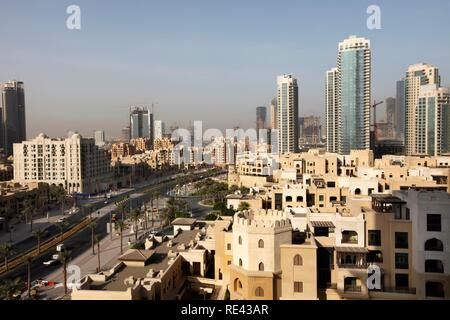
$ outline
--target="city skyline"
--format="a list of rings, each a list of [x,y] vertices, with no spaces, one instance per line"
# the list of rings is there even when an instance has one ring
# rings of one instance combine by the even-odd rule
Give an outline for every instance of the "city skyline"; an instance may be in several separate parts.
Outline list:
[[[78,32],[65,29],[66,7],[70,4],[49,1],[41,4],[4,4],[0,16],[0,23],[12,31],[5,33],[2,48],[5,57],[0,64],[0,82],[16,79],[23,82],[26,90],[28,139],[43,131],[51,136],[65,136],[68,130],[78,131],[85,136],[90,136],[100,122],[108,138],[120,136],[120,131],[127,123],[127,113],[131,105],[149,106],[156,101],[155,117],[169,124],[203,119],[206,127],[231,128],[237,125],[244,127],[254,127],[254,111],[257,106],[270,106],[270,102],[276,94],[276,75],[291,73],[299,80],[299,116],[316,115],[324,119],[324,73],[336,64],[336,51],[338,42],[353,34],[370,39],[372,46],[373,68],[372,99],[382,100],[395,94],[397,81],[403,77],[409,65],[425,62],[437,66],[443,77],[442,86],[447,86],[450,72],[449,44],[439,41],[440,36],[423,37],[433,31],[438,35],[449,27],[444,15],[450,3],[443,1],[434,1],[441,9],[432,17],[421,15],[427,4],[398,1],[394,4],[380,0],[382,30],[368,30],[366,25],[368,1],[351,2],[341,7],[328,0],[320,6],[311,2],[297,3],[286,1],[292,7],[281,26],[273,23],[283,7],[273,3],[258,3],[258,7],[243,4],[229,3],[188,5],[177,3],[182,9],[173,13],[173,4],[150,4],[138,1],[134,7],[123,8],[114,2],[93,4],[83,1],[78,2],[82,13],[82,28]],[[416,27],[406,22],[419,15],[423,22],[433,19],[433,24],[424,23]],[[314,28],[329,29],[319,39],[310,31]],[[169,11],[172,18],[162,22],[160,16],[166,17]],[[422,38],[420,47],[414,40],[418,37]],[[137,30],[133,35],[128,34],[130,29]],[[323,5],[331,10],[322,10]],[[222,112],[207,112],[214,109]],[[174,18],[178,23],[170,23]]]

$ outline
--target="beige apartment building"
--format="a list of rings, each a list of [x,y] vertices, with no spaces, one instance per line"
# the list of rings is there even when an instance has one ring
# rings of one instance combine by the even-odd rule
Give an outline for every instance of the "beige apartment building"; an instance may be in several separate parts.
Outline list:
[[[27,184],[31,182],[42,182],[52,185],[58,185],[62,187],[69,193],[97,193],[109,189],[112,177],[110,163],[110,159],[105,150],[101,149],[95,145],[95,140],[83,138],[78,134],[74,134],[70,137],[66,139],[52,139],[43,134],[39,134],[35,139],[14,144],[14,181],[23,184]]]

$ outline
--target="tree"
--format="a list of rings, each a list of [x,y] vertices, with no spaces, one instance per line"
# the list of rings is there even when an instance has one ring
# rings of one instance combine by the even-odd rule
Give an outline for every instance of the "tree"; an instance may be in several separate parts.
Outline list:
[[[23,288],[23,283],[20,277],[13,279],[7,278],[1,281],[0,284],[0,300],[13,300],[15,296],[21,293],[21,289]]]
[[[156,204],[157,214],[159,217],[159,203],[160,193],[161,192],[157,191],[153,194],[156,196]],[[154,225],[154,216],[153,207],[152,210],[152,228]]]
[[[58,258],[61,263],[63,266],[63,272],[64,286],[64,290],[66,296],[68,292],[67,283],[67,265],[71,258],[71,252],[67,250],[62,250],[64,251],[60,252]]]
[[[89,226],[91,230],[91,239],[92,255],[95,255],[95,233],[96,225],[97,225],[95,221],[91,221],[89,225]]]
[[[122,220],[117,220],[115,223],[116,230],[118,230],[120,235],[120,248],[121,256],[123,253],[123,231],[125,227],[125,222]]]
[[[245,211],[250,209],[250,204],[247,202],[244,201],[240,202],[237,210],[240,211]]]
[[[11,244],[7,243],[2,243],[4,244],[0,245],[0,253],[4,258],[4,263],[6,272],[7,271],[9,270],[8,264],[8,260],[10,256],[13,252],[13,247]]]
[[[64,217],[65,213],[64,208],[66,200],[67,194],[66,190],[61,186],[52,186],[50,189],[50,193],[53,198],[55,199],[57,204],[60,205],[61,209],[61,213]]]
[[[121,219],[123,220],[125,219],[125,215],[128,207],[126,201],[126,199],[123,200],[115,203],[117,209],[121,214]]]
[[[34,232],[34,236],[37,240],[37,244],[38,254],[42,253],[41,252],[41,242],[42,238],[46,235],[47,232],[45,230],[39,229],[35,231]]]
[[[95,240],[97,244],[97,248],[98,264],[98,272],[102,271],[101,270],[101,266],[100,251],[100,245],[101,237],[98,233],[96,236],[95,234]]]
[[[22,258],[22,261],[27,264],[27,292],[28,300],[32,299],[31,298],[31,263],[32,265],[33,258],[31,255],[27,255]]]
[[[134,210],[132,215],[132,219],[134,223],[135,229],[135,240],[137,243],[138,235],[138,223],[140,218],[142,214],[139,208],[138,208]]]
[[[25,200],[23,205],[22,214],[24,215],[26,223],[27,223],[29,219],[30,222],[30,232],[34,231],[33,230],[33,215],[35,211],[35,208],[30,200]]]

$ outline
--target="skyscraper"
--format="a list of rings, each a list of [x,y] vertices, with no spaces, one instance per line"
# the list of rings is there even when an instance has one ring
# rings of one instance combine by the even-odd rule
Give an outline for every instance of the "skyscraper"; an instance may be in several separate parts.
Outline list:
[[[278,128],[277,113],[277,98],[273,98],[275,99],[272,99],[270,107],[270,129],[276,129]]]
[[[405,83],[404,79],[397,81],[396,88],[396,121],[395,128],[396,138],[402,141],[404,141],[405,135]]]
[[[128,126],[123,128],[122,127],[121,134],[121,141],[125,142],[129,142],[130,140],[130,127]]]
[[[104,130],[96,130],[98,131],[94,131],[94,136],[95,144],[96,146],[101,147],[105,145],[105,134]]]
[[[450,143],[449,139],[450,121],[449,115],[450,101],[449,88],[441,88],[436,84],[429,84],[420,86],[416,113],[413,124],[416,132],[414,149],[416,155],[423,155],[438,156],[450,151],[448,148]]]
[[[267,110],[265,106],[260,106],[256,108],[256,126],[257,136],[259,140],[260,131],[259,133],[259,131],[263,129],[266,129],[266,124]]]
[[[338,132],[338,152],[341,154],[349,154],[351,150],[366,149],[370,149],[370,112],[371,90],[371,49],[370,40],[351,36],[339,44],[338,61],[338,121],[339,125]]]
[[[419,94],[422,86],[432,84],[440,86],[440,78],[438,68],[428,64],[417,64],[409,66],[405,79],[405,147],[407,155],[417,155],[422,153],[423,149],[423,145],[417,139],[424,128],[420,128],[421,124],[415,120],[418,114],[419,100]]]
[[[338,100],[338,68],[332,68],[331,70],[327,71],[326,76],[325,98],[326,102],[326,111],[325,109],[326,117],[326,127],[327,151],[329,152],[338,153],[338,131],[339,127]]]
[[[0,147],[2,147],[6,156],[12,155],[13,151],[13,144],[22,142],[22,141],[26,140],[26,125],[25,108],[24,87],[23,82],[13,80],[1,85],[2,98],[0,122]]]
[[[155,120],[154,123],[154,139],[162,139],[165,133],[165,125],[163,121],[161,120]]]
[[[289,73],[288,75],[277,76],[277,88],[278,101],[277,105],[278,109],[278,152],[281,154],[298,151],[298,95],[297,79],[292,76]]]
[[[148,108],[132,107],[130,111],[130,139],[144,138],[148,138],[153,146],[154,134],[154,126],[153,115]]]
[[[396,127],[395,127],[397,122],[396,117],[397,119],[396,104],[396,99],[392,97],[389,97],[385,99],[386,109],[386,129],[383,136],[386,138],[390,138],[391,139],[395,138],[396,134]]]

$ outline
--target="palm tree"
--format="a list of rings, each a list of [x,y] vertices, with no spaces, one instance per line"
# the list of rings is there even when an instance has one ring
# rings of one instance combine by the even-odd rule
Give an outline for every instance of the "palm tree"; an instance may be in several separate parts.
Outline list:
[[[134,210],[132,215],[132,219],[134,223],[135,229],[135,240],[137,243],[138,235],[138,223],[141,216],[141,212],[139,208],[138,208]]]
[[[156,206],[158,214],[159,214],[159,201],[160,193],[159,191],[155,191],[153,194],[153,197],[156,198]],[[152,229],[154,226],[154,216],[153,205],[153,201],[152,203]]]
[[[24,215],[26,223],[28,222],[28,217],[30,221],[30,232],[34,231],[33,230],[33,216],[35,209],[35,208],[30,200],[25,200],[23,205],[22,214]]]
[[[61,207],[61,213],[64,217],[65,214],[64,207],[66,201],[67,193],[63,187],[58,187],[58,188],[55,194],[57,205],[58,203]]]
[[[22,279],[19,277],[15,279],[11,279],[7,278],[1,281],[0,284],[0,300],[11,300],[15,297],[13,296],[20,294],[21,290],[23,286]]]
[[[250,209],[250,205],[249,203],[244,201],[245,202],[240,202],[237,210],[240,211],[244,211]]]
[[[27,264],[27,294],[29,301],[31,298],[31,266],[33,259],[34,258],[30,255],[27,255],[22,258],[22,261]]]
[[[64,286],[64,290],[66,296],[68,292],[67,283],[67,265],[71,258],[71,252],[67,250],[63,250],[62,253],[61,251],[58,258],[61,263],[62,263],[63,267],[63,272]]]
[[[5,270],[8,271],[8,260],[10,256],[13,252],[13,248],[11,244],[7,243],[2,243],[4,244],[0,245],[0,253],[4,258],[4,260]]]
[[[95,235],[95,240],[97,244],[97,248],[98,264],[98,272],[102,271],[101,270],[101,266],[100,251],[100,244],[101,238],[99,234]]]
[[[118,202],[115,204],[118,210],[121,214],[121,219],[124,220],[125,216],[126,208],[127,210],[127,205],[124,200],[119,202]]]
[[[89,226],[91,229],[91,243],[92,251],[92,255],[95,255],[95,233],[96,223],[97,222],[93,221],[89,224]]]
[[[39,229],[35,231],[34,232],[34,236],[37,240],[37,244],[38,254],[40,254],[41,246],[41,242],[42,238],[46,235],[47,232],[44,230]]]
[[[123,231],[125,227],[125,222],[122,220],[117,220],[115,224],[116,231],[117,230],[119,230],[120,236],[120,248],[121,256],[123,253]]]

